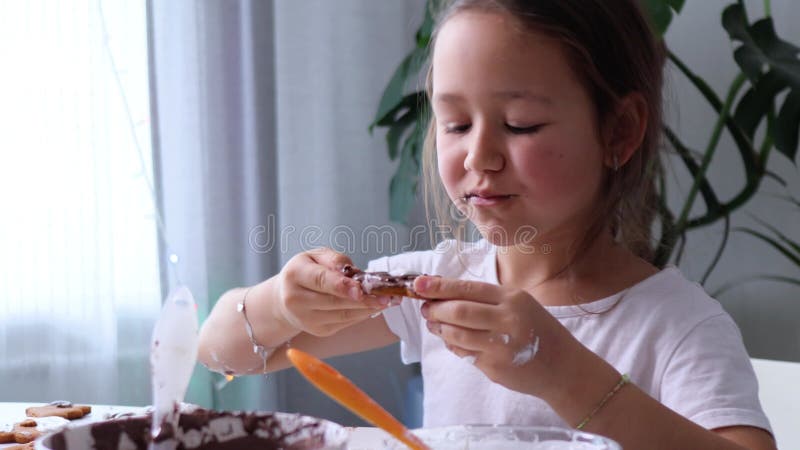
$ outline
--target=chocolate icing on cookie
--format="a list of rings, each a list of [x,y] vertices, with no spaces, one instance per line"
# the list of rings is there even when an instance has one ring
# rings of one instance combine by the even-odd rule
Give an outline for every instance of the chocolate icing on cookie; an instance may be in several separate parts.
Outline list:
[[[366,294],[377,295],[396,295],[414,298],[423,298],[416,293],[413,288],[415,279],[423,274],[416,273],[408,273],[400,275],[393,275],[387,272],[368,272],[362,271],[349,265],[345,265],[342,269],[342,273],[346,276],[353,279],[361,284],[363,290]]]

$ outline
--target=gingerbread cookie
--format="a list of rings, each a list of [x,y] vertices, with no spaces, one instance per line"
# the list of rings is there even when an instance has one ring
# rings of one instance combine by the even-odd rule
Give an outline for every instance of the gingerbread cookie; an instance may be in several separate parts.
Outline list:
[[[91,407],[84,405],[73,405],[72,403],[64,401],[56,401],[43,406],[35,407],[30,407],[26,409],[26,415],[32,417],[45,417],[56,416],[71,420],[78,419],[83,417],[91,412]]]
[[[0,444],[3,444],[15,442],[14,437],[13,429],[13,425],[9,424],[0,424]]]
[[[414,280],[423,274],[409,273],[401,275],[392,275],[387,272],[365,272],[353,267],[349,265],[345,265],[342,269],[342,273],[346,276],[358,281],[361,285],[364,292],[370,295],[399,296],[421,299],[425,299],[415,292],[413,288]]]
[[[40,436],[44,434],[57,431],[65,427],[70,421],[61,417],[42,417],[40,418],[24,420],[11,426],[0,427],[0,443],[12,443],[25,444],[33,441]]]
[[[37,438],[42,434],[37,428],[37,422],[32,419],[28,419],[14,425],[13,431],[14,435],[14,442],[22,444],[31,442]]]
[[[33,450],[35,449],[34,444],[34,442],[30,442],[25,444],[20,444],[11,446],[4,449],[2,450]]]

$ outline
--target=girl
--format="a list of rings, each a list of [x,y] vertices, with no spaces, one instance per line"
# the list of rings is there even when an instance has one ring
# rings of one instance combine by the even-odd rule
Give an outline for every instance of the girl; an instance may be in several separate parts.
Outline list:
[[[231,290],[221,297],[201,332],[201,360],[213,370],[236,373],[275,371],[289,366],[283,351],[288,344],[324,357],[367,350],[400,341],[405,362],[422,361],[425,397],[424,426],[478,423],[572,426],[608,436],[630,449],[774,448],[768,422],[759,405],[756,380],[736,325],[717,303],[671,265],[660,270],[650,264],[649,231],[654,215],[653,172],[657,166],[664,48],[653,35],[634,0],[457,0],[443,10],[434,33],[428,90],[433,112],[425,150],[426,191],[441,188],[462,216],[455,235],[463,236],[463,223],[470,220],[483,236],[479,242],[443,241],[432,251],[407,253],[371,261],[367,270],[437,274],[417,278],[413,287],[427,302],[365,296],[359,285],[339,272],[351,259],[326,248],[295,255],[277,275],[251,288]]]

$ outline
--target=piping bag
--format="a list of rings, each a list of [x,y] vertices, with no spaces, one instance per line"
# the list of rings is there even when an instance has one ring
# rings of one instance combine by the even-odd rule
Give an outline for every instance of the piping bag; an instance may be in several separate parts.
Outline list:
[[[312,355],[290,347],[286,353],[287,357],[300,373],[321,391],[363,419],[389,433],[413,450],[431,450],[419,438],[410,432],[407,428],[352,382],[332,367]]]
[[[172,439],[158,441],[157,438],[164,432],[163,428],[170,427],[173,432],[177,431],[181,403],[184,398],[197,359],[198,343],[198,329],[197,306],[191,293],[187,287],[179,286],[169,293],[153,331],[150,356],[153,399],[153,409],[150,450],[170,450],[176,448],[176,441]]]

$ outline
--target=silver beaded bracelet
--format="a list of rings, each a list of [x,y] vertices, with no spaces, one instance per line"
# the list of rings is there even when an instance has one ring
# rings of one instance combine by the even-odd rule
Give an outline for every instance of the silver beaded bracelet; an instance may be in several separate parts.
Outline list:
[[[266,372],[267,366],[267,360],[276,349],[278,347],[267,347],[258,343],[255,337],[253,328],[247,316],[246,304],[245,303],[248,295],[252,287],[248,287],[241,301],[237,305],[237,311],[242,314],[245,324],[246,331],[252,345],[254,354],[258,355],[264,362],[263,371]]]

